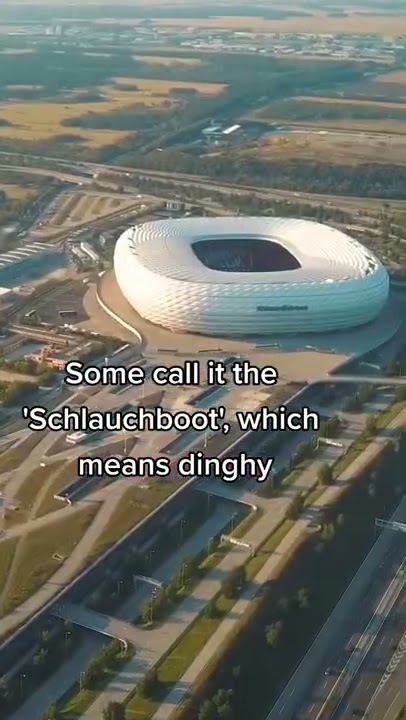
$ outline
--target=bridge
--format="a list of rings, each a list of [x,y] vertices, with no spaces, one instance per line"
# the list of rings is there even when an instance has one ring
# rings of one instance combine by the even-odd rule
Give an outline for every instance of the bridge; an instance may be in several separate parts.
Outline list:
[[[130,644],[134,646],[139,643],[139,633],[135,627],[129,623],[101,613],[88,609],[84,605],[68,603],[63,603],[54,607],[51,614],[59,618],[70,622],[74,624],[101,634],[121,642],[125,652]]]

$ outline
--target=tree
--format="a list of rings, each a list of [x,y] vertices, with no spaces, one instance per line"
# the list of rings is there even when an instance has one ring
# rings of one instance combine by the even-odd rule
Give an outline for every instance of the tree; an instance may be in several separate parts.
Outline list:
[[[287,514],[288,519],[293,520],[297,520],[303,510],[304,506],[304,500],[303,496],[299,493],[299,494],[295,496],[290,504]]]
[[[198,720],[218,720],[218,716],[217,709],[213,701],[208,699],[202,704],[199,710],[198,715]]]
[[[138,685],[137,688],[140,696],[146,698],[150,698],[154,693],[158,684],[158,676],[157,672],[155,668],[151,668],[145,675]]]
[[[242,565],[241,567],[234,568],[225,579],[222,584],[222,591],[224,595],[227,599],[232,599],[236,598],[238,594],[241,590],[245,582],[245,569]]]
[[[309,590],[306,588],[300,588],[296,594],[296,598],[297,604],[299,608],[304,609],[308,607],[309,605]]]
[[[214,600],[212,600],[205,606],[204,613],[205,617],[209,619],[213,619],[217,617],[218,613],[216,604]]]
[[[332,485],[334,480],[332,467],[323,462],[318,471],[318,480],[321,485],[326,486]]]
[[[377,430],[377,419],[375,415],[368,415],[367,419],[366,420],[365,429],[368,435],[368,436],[372,436],[376,434]]]
[[[103,720],[125,720],[125,709],[123,704],[119,702],[112,701],[111,700],[103,711]]]
[[[277,622],[267,626],[265,632],[266,640],[268,647],[275,648],[279,643],[281,634],[283,627],[282,621],[277,621]]]

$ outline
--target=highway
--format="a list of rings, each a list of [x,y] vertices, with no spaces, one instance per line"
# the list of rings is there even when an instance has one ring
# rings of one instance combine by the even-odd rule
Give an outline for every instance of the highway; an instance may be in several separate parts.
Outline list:
[[[356,676],[346,696],[335,713],[334,720],[345,720],[350,716],[355,717],[362,712],[371,720],[393,720],[406,702],[406,690],[405,686],[406,670],[406,590],[404,590],[395,604],[375,643]]]
[[[363,713],[372,697],[386,666],[386,654],[399,643],[405,626],[392,626],[399,612],[404,613],[406,598],[404,564],[406,549],[406,534],[385,530],[380,536],[301,663],[265,720],[347,720],[354,711]],[[406,496],[394,516],[402,522],[406,520]]]

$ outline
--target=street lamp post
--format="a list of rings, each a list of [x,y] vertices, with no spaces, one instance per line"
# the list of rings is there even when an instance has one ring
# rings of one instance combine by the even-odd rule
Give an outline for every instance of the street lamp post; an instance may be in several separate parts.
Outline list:
[[[148,553],[148,566],[149,572],[151,572],[152,564],[152,557],[155,551],[154,549],[150,549]]]
[[[151,625],[153,623],[154,603],[156,596],[156,589],[154,588],[152,592],[152,594],[150,604],[150,621]]]
[[[185,571],[186,571],[188,567],[187,563],[183,562],[181,568],[181,587],[182,589],[185,585]]]
[[[182,545],[183,543],[183,528],[186,522],[186,520],[182,518],[180,521],[179,540],[179,544]]]

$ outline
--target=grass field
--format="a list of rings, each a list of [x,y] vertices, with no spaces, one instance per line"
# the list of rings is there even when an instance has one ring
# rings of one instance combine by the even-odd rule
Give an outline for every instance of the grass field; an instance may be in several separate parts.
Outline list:
[[[34,53],[32,49],[17,49],[10,48],[6,49],[0,50],[0,54],[3,55],[22,55]]]
[[[314,102],[323,104],[346,105],[351,105],[363,107],[369,106],[379,108],[387,109],[406,110],[406,103],[398,102],[358,99],[316,96],[296,96],[294,101],[305,102]]]
[[[357,134],[334,134],[320,135],[316,133],[302,132],[297,132],[293,134],[289,133],[283,136],[270,134],[263,136],[259,142],[242,145],[238,152],[243,157],[254,157],[262,160],[291,159],[316,160],[322,162],[345,162],[352,165],[357,163],[370,161],[372,156],[376,163],[399,162],[402,157],[406,158],[406,135],[393,137],[375,136],[363,137],[361,142]]]
[[[57,553],[64,557],[69,556],[90,525],[97,511],[98,506],[93,506],[80,511],[62,521],[48,525],[31,533],[24,539],[18,564],[13,575],[8,593],[3,602],[3,613],[7,613],[23,602],[49,579],[56,571],[59,565],[58,561],[53,559],[52,554]]]
[[[10,538],[0,543],[0,589],[5,586],[15,551],[17,543],[17,538]]]
[[[406,20],[406,13],[387,15],[372,12],[362,16],[351,14],[346,17],[336,17],[321,13],[304,17],[291,17],[283,19],[267,19],[259,17],[241,16],[221,16],[206,18],[164,18],[154,21],[154,25],[158,26],[187,27],[219,29],[244,29],[252,31],[290,32],[303,33],[344,33],[389,35],[397,37],[400,32],[400,28],[405,26]],[[128,21],[129,25],[136,22]]]
[[[28,456],[40,441],[46,436],[46,432],[32,432],[24,441],[0,454],[0,473],[13,470],[19,466]]]
[[[126,491],[111,517],[103,532],[99,537],[96,543],[92,548],[91,557],[95,557],[98,555],[124,535],[127,531],[157,507],[179,487],[181,483],[172,482],[167,484],[155,482],[149,489],[142,489],[138,487],[131,487]]]
[[[16,184],[0,183],[0,191],[4,191],[6,194],[8,199],[13,200],[25,200],[38,194],[38,191],[34,188],[24,187]]]
[[[142,62],[148,65],[159,66],[171,67],[182,66],[188,66],[190,67],[199,66],[202,64],[202,60],[198,58],[178,57],[153,56],[143,55],[135,55],[134,59]]]
[[[392,72],[386,73],[375,78],[375,82],[380,82],[391,83],[395,84],[406,85],[406,70],[397,70]]]
[[[33,506],[40,491],[45,483],[49,480],[52,475],[60,470],[65,463],[64,461],[59,461],[44,467],[39,467],[33,470],[20,488],[17,494],[16,499],[17,504],[24,510],[30,510]]]
[[[103,113],[121,110],[138,104],[144,107],[158,108],[167,105],[170,91],[176,88],[190,88],[206,95],[220,94],[224,86],[216,83],[197,83],[135,78],[117,78],[113,84],[99,88],[106,100],[96,103],[14,102],[0,104],[0,118],[10,123],[10,127],[0,127],[0,137],[26,141],[44,140],[60,135],[81,137],[88,147],[93,149],[118,142],[129,134],[127,131],[85,129],[78,127],[63,126],[63,121],[91,113]],[[134,85],[134,91],[127,90]],[[126,85],[125,91],[119,87]]]
[[[167,80],[135,78],[118,77],[113,79],[118,87],[118,93],[120,85],[124,85],[128,86],[135,85],[140,92],[139,94],[144,97],[146,105],[149,98],[154,105],[156,100],[161,103],[163,98],[167,97],[171,91],[178,89],[187,89],[194,90],[203,95],[218,95],[226,86],[219,83],[211,83]]]

